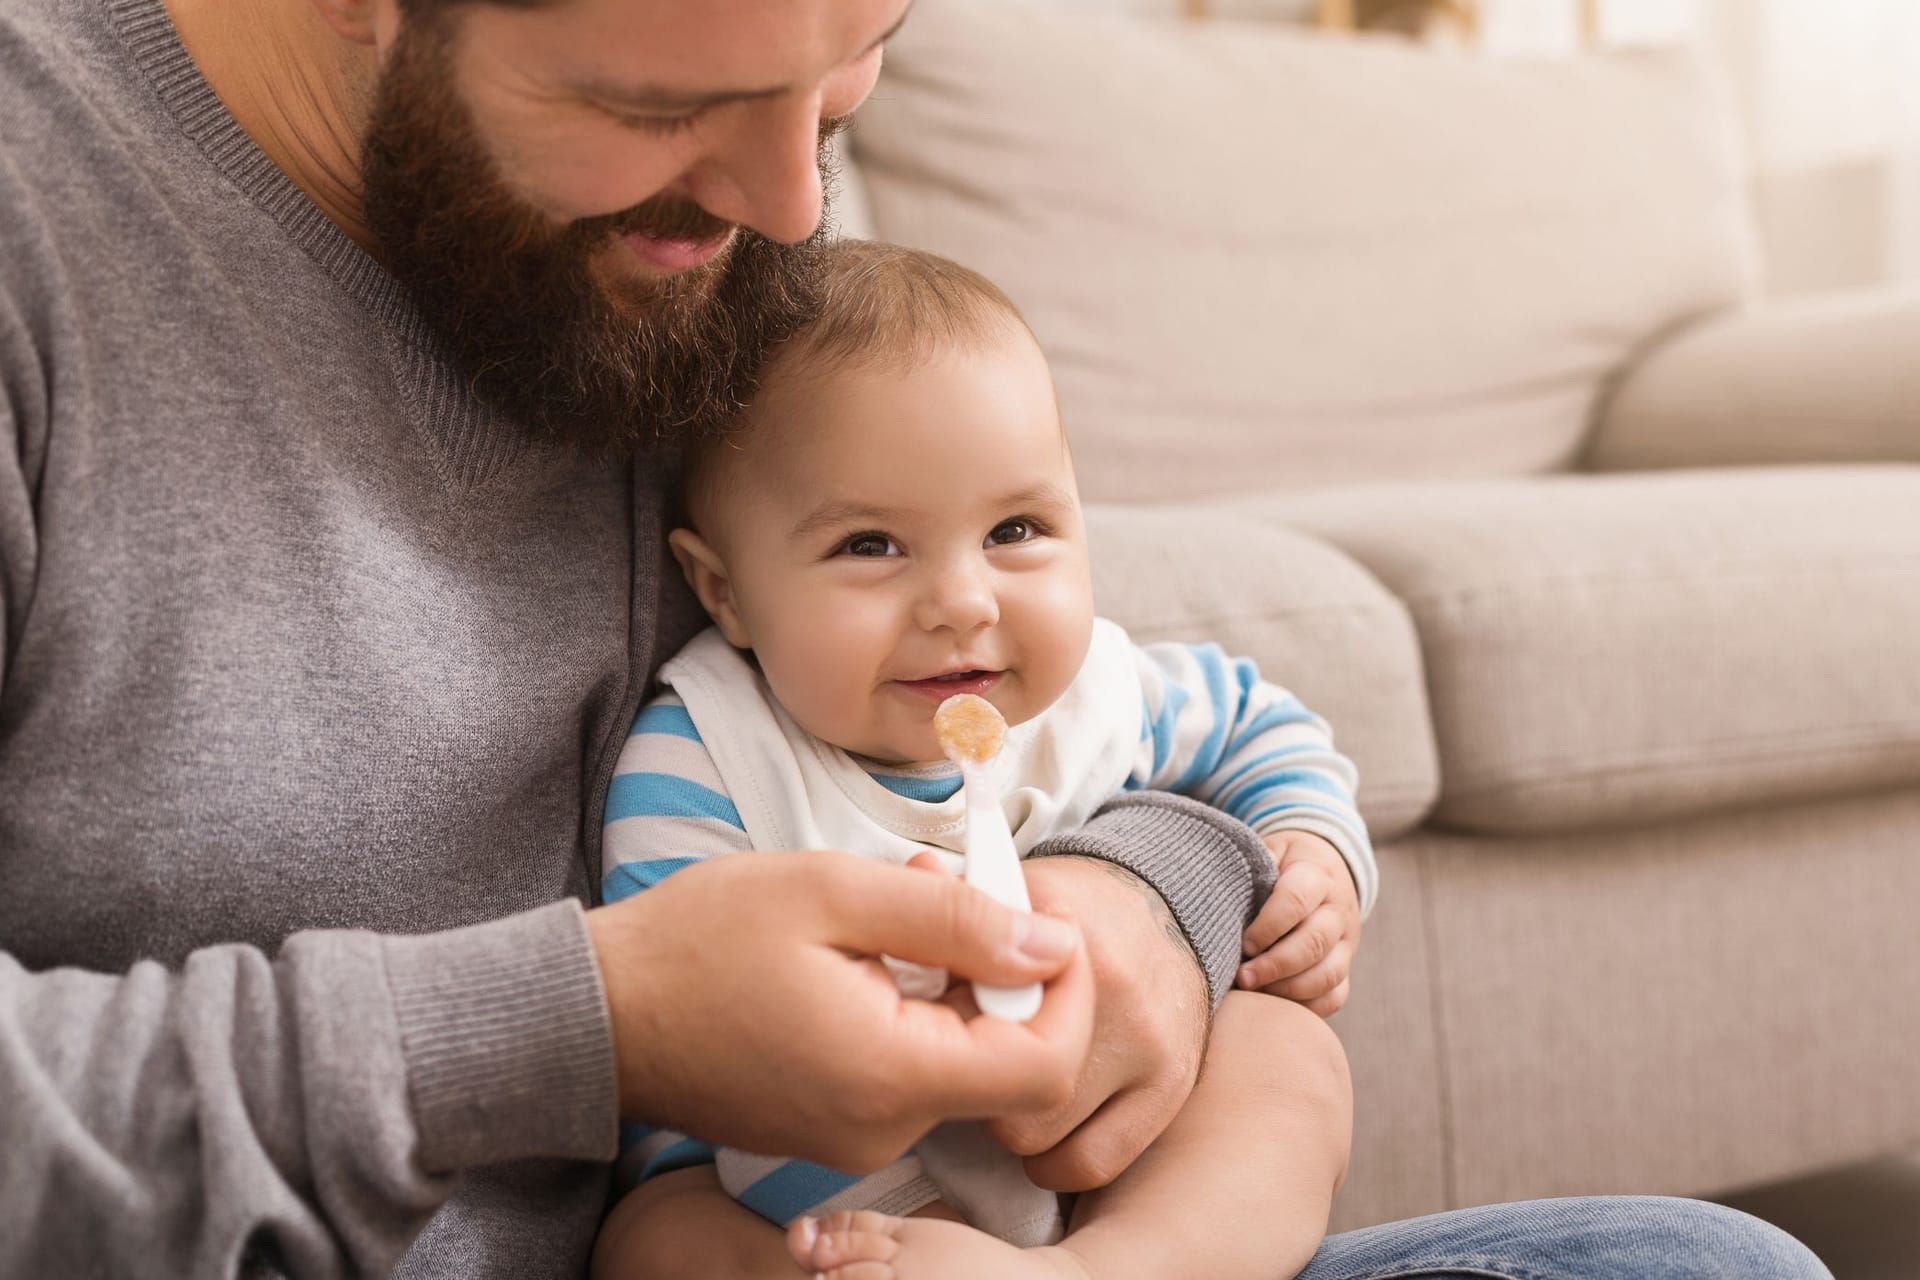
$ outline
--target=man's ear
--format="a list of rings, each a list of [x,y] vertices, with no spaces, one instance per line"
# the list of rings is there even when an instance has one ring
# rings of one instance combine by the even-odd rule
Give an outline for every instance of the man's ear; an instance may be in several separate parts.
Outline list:
[[[669,544],[690,586],[706,611],[729,642],[738,648],[751,649],[750,636],[735,604],[730,578],[722,559],[714,548],[690,528],[673,529],[668,536]]]
[[[375,45],[381,28],[381,0],[311,0],[313,6],[327,26],[343,39],[356,44]]]

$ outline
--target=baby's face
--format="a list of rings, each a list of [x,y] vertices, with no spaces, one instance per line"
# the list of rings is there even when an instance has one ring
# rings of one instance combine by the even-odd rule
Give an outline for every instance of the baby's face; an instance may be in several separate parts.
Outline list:
[[[1043,356],[1022,330],[954,347],[906,371],[855,369],[771,380],[722,499],[712,546],[727,568],[729,604],[717,612],[732,641],[752,647],[773,693],[803,729],[844,749],[890,763],[938,761],[931,716],[941,700],[960,692],[990,700],[1011,725],[1032,718],[1053,702],[1076,676],[1089,646],[1093,613],[1084,530],[1071,464]]]

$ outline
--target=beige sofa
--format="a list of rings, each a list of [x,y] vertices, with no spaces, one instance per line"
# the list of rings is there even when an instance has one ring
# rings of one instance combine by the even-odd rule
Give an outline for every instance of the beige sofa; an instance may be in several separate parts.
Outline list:
[[[1920,1145],[1920,601],[1920,298],[1876,297],[1765,307],[1726,96],[1703,60],[1681,50],[1544,62],[1497,62],[1260,27],[1163,23],[992,0],[920,0],[855,131],[843,205],[849,230],[926,246],[980,267],[1020,301],[1051,357],[1091,512],[1101,607],[1144,638],[1211,637],[1250,655],[1329,717],[1357,764],[1384,875],[1341,1030],[1357,1082],[1356,1152],[1337,1227],[1507,1198],[1594,1192],[1709,1193]]]

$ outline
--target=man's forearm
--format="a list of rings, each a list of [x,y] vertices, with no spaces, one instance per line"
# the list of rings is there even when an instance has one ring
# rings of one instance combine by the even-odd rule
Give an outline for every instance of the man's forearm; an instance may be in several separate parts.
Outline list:
[[[1241,935],[1254,910],[1272,888],[1275,869],[1263,844],[1248,827],[1208,806],[1169,793],[1139,792],[1109,802],[1080,830],[1046,840],[1034,848],[1030,857],[1073,856],[1095,859],[1126,871],[1154,892],[1180,941],[1192,951],[1206,978],[1210,1002],[1215,1009],[1230,989],[1241,957]]]
[[[458,1168],[526,1156],[610,1157],[615,1139],[614,1076],[606,1016],[577,906],[567,903],[469,929],[404,939],[340,930],[293,935],[272,962],[251,947],[214,947],[192,954],[178,973],[145,963],[118,977],[65,969],[33,974],[0,954],[0,1182],[0,1274],[158,1276],[237,1274],[248,1249],[269,1241],[276,1265],[297,1276],[387,1272],[451,1189]]]

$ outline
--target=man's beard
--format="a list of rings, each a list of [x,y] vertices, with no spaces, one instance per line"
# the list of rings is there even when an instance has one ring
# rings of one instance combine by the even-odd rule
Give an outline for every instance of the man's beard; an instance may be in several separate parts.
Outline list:
[[[591,268],[627,232],[706,242],[730,226],[681,197],[656,196],[626,211],[558,225],[505,188],[453,86],[446,20],[416,14],[402,33],[381,78],[363,157],[365,213],[393,274],[408,290],[477,395],[544,437],[620,452],[679,442],[717,426],[746,401],[767,351],[807,319],[817,299],[817,248],[827,229],[800,245],[783,245],[741,226],[715,258],[678,276],[635,280],[614,295]],[[823,189],[829,176],[822,130]]]

